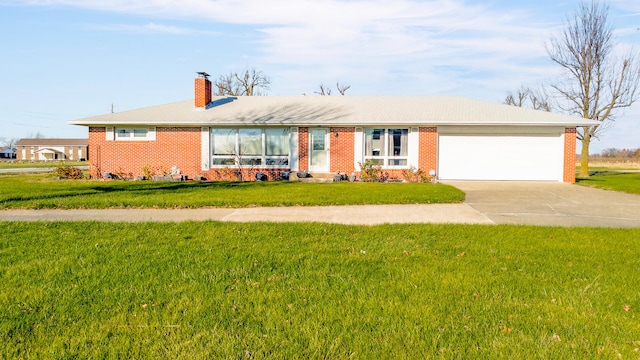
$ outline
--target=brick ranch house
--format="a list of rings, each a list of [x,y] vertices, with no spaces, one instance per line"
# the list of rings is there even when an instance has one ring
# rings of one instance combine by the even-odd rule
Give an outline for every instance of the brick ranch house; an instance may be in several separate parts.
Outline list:
[[[271,179],[279,179],[282,172],[307,170],[310,174],[351,173],[360,171],[360,164],[371,159],[392,177],[399,177],[402,170],[413,168],[433,171],[440,180],[524,180],[575,182],[576,126],[594,125],[592,121],[574,117],[457,97],[443,96],[295,96],[212,97],[212,84],[206,73],[198,73],[195,82],[195,99],[70,121],[70,124],[87,126],[89,131],[89,155],[92,177],[99,178],[106,172],[144,175],[144,169],[177,169],[190,178],[202,176],[208,179],[225,179],[235,171],[261,171]]]

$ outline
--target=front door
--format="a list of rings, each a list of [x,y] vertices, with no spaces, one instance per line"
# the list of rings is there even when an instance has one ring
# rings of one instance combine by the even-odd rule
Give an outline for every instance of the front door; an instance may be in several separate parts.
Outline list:
[[[311,128],[309,134],[310,138],[309,141],[310,147],[309,172],[329,172],[329,130],[325,128]]]

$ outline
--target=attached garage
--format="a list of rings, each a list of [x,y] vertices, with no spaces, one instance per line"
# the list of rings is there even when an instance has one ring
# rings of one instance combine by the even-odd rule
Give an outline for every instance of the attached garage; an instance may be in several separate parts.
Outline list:
[[[558,155],[564,153],[564,128],[538,128],[534,127],[516,128],[500,127],[486,128],[460,127],[445,127],[439,127],[438,148],[438,158],[439,178],[443,180],[510,180],[563,181],[564,164],[563,157]]]

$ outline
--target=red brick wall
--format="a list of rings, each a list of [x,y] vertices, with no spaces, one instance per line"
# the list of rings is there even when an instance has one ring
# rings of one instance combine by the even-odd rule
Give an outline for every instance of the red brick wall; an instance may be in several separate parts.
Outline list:
[[[308,170],[309,162],[309,149],[308,145],[309,137],[308,127],[300,127],[298,131],[298,140],[299,144],[298,145],[299,161],[298,170]]]
[[[105,127],[89,127],[89,153],[91,177],[102,177],[103,172],[122,173],[131,173],[134,177],[143,175],[143,166],[159,167],[169,172],[174,165],[180,169],[181,173],[187,175],[192,178],[203,173],[200,168],[201,142],[200,128],[182,127],[156,127],[156,141],[106,141]]]
[[[212,85],[211,81],[205,78],[199,78],[201,77],[195,79],[194,90],[195,88],[195,106],[200,108],[204,108],[211,102],[212,92]]]
[[[436,127],[421,127],[419,130],[419,145],[418,168],[428,173],[431,170],[437,170],[437,145],[438,135]]]
[[[564,168],[563,181],[569,183],[575,183],[576,165],[576,128],[566,128],[564,135]]]
[[[339,172],[350,174],[354,171],[354,139],[355,127],[332,127],[330,130],[330,172],[336,173]]]

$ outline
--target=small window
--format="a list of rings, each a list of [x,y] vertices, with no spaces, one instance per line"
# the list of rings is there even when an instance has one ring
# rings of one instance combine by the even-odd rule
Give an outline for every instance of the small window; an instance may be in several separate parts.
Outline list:
[[[145,127],[133,127],[131,128],[116,128],[115,132],[116,140],[153,140],[149,137],[150,133],[149,128]]]

